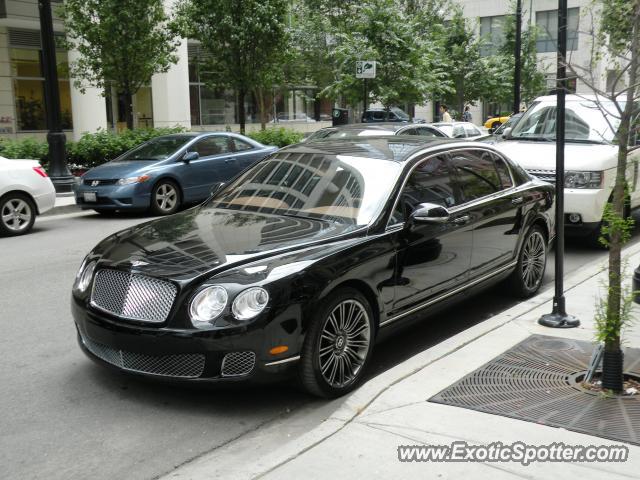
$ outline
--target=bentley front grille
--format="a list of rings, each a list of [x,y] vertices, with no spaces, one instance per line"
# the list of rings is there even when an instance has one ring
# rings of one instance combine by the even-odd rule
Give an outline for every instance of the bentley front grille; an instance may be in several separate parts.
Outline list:
[[[95,342],[83,336],[81,338],[84,345],[92,354],[104,361],[125,370],[136,372],[170,377],[195,378],[202,376],[205,364],[205,357],[201,354],[180,354],[156,356],[120,350]]]
[[[248,375],[253,369],[255,365],[255,353],[251,351],[244,351],[240,352],[234,352],[226,354],[223,359],[221,371],[223,377],[227,377]]]
[[[170,282],[143,275],[108,269],[98,270],[95,277],[91,300],[92,306],[104,311],[125,319],[156,323],[164,322],[168,316],[177,294],[177,287]]]

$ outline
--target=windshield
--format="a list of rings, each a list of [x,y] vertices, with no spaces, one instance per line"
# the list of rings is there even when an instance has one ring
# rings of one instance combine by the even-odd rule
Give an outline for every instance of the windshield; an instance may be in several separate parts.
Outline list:
[[[602,107],[607,113],[603,114],[596,103],[588,100],[566,101],[565,132],[565,139],[569,142],[609,143],[614,140],[615,132],[620,121],[610,113],[617,112],[612,102],[602,102]],[[530,140],[555,141],[556,133],[556,103],[541,102],[532,106],[517,123],[510,134],[513,139]]]
[[[410,116],[398,107],[393,107],[389,109],[391,110],[390,111],[394,113],[399,119],[407,121],[410,119]]]
[[[313,218],[358,226],[367,225],[379,215],[401,172],[401,165],[393,161],[348,156],[311,153],[283,152],[255,165],[213,198],[207,207]]]
[[[171,136],[157,137],[131,150],[120,157],[117,161],[155,160],[163,160],[169,157],[195,137],[184,135],[173,135]]]
[[[518,121],[523,115],[523,113],[518,113],[509,117],[507,121],[500,126],[494,131],[494,135],[501,135],[503,134],[505,129],[508,128],[513,128]]]
[[[321,130],[318,131],[308,137],[308,141],[313,140],[317,140],[325,138],[340,138],[356,136],[390,136],[395,134],[395,132],[391,130],[373,129],[329,129],[325,131]]]

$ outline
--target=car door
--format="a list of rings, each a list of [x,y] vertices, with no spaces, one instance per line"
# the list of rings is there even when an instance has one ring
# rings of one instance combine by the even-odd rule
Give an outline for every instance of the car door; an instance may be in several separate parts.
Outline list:
[[[183,183],[185,198],[190,201],[198,201],[209,196],[211,187],[214,183],[227,181],[242,169],[238,162],[232,154],[231,147],[228,135],[210,135],[199,140],[188,148],[188,152],[194,151],[198,154],[198,158],[184,164],[180,172]]]
[[[467,213],[470,217],[469,223],[473,228],[473,246],[470,265],[470,278],[481,276],[511,262],[515,258],[519,231],[518,227],[522,218],[522,209],[527,202],[525,194],[515,187],[510,170],[504,159],[490,151],[479,149],[466,149],[450,154],[453,171],[453,181],[456,189],[460,191]]]
[[[423,160],[412,170],[399,196],[388,228],[395,229],[394,241],[397,246],[396,267],[394,278],[395,287],[394,314],[401,314],[416,306],[435,298],[466,281],[471,258],[472,238],[472,229],[467,223],[468,214],[464,207],[459,208],[459,194],[454,191],[449,158],[445,153]],[[451,216],[448,222],[434,224],[410,222],[409,217],[412,211],[421,203],[433,203],[452,210]]]
[[[236,137],[230,137],[234,156],[240,168],[244,169],[252,165],[266,156],[264,150],[256,147],[251,144]]]

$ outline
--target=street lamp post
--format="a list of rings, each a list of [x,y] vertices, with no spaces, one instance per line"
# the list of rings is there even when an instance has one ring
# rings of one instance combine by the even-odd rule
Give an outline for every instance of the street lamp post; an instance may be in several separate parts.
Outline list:
[[[57,192],[62,193],[73,191],[74,179],[67,167],[65,149],[66,137],[61,127],[60,102],[56,56],[56,51],[50,0],[39,0],[38,4],[40,20],[42,51],[42,59],[45,82],[45,97],[47,128],[48,128],[47,139],[49,146],[49,174]]]
[[[521,4],[522,0],[517,0],[516,7],[516,11],[515,48],[514,55],[515,59],[514,82],[514,91],[513,114],[518,113],[520,109],[521,89],[521,40],[522,34],[521,30],[522,16],[522,6]]]
[[[559,0],[558,15],[558,38],[557,79],[556,146],[556,201],[555,206],[556,222],[555,285],[552,313],[543,315],[537,322],[544,326],[556,328],[569,328],[580,326],[578,319],[566,313],[565,300],[563,289],[564,233],[564,159],[565,135],[565,99],[567,83],[566,72],[566,37],[567,15],[567,0]]]

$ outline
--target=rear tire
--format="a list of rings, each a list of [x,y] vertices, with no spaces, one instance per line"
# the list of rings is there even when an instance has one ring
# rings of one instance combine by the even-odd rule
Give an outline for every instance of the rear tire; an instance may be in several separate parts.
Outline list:
[[[35,204],[29,196],[22,193],[16,192],[7,194],[0,199],[0,235],[5,236],[15,236],[28,233],[32,229],[37,212]]]
[[[299,379],[305,390],[314,395],[325,398],[335,398],[346,394],[354,389],[360,384],[372,353],[375,334],[374,317],[367,299],[359,291],[352,288],[342,288],[332,293],[323,304],[312,320],[304,341],[299,368]]]
[[[545,273],[548,250],[548,246],[546,236],[541,227],[534,225],[528,231],[523,241],[518,257],[518,262],[516,268],[507,281],[507,284],[511,290],[513,295],[519,298],[527,298],[533,296],[540,288]]]

